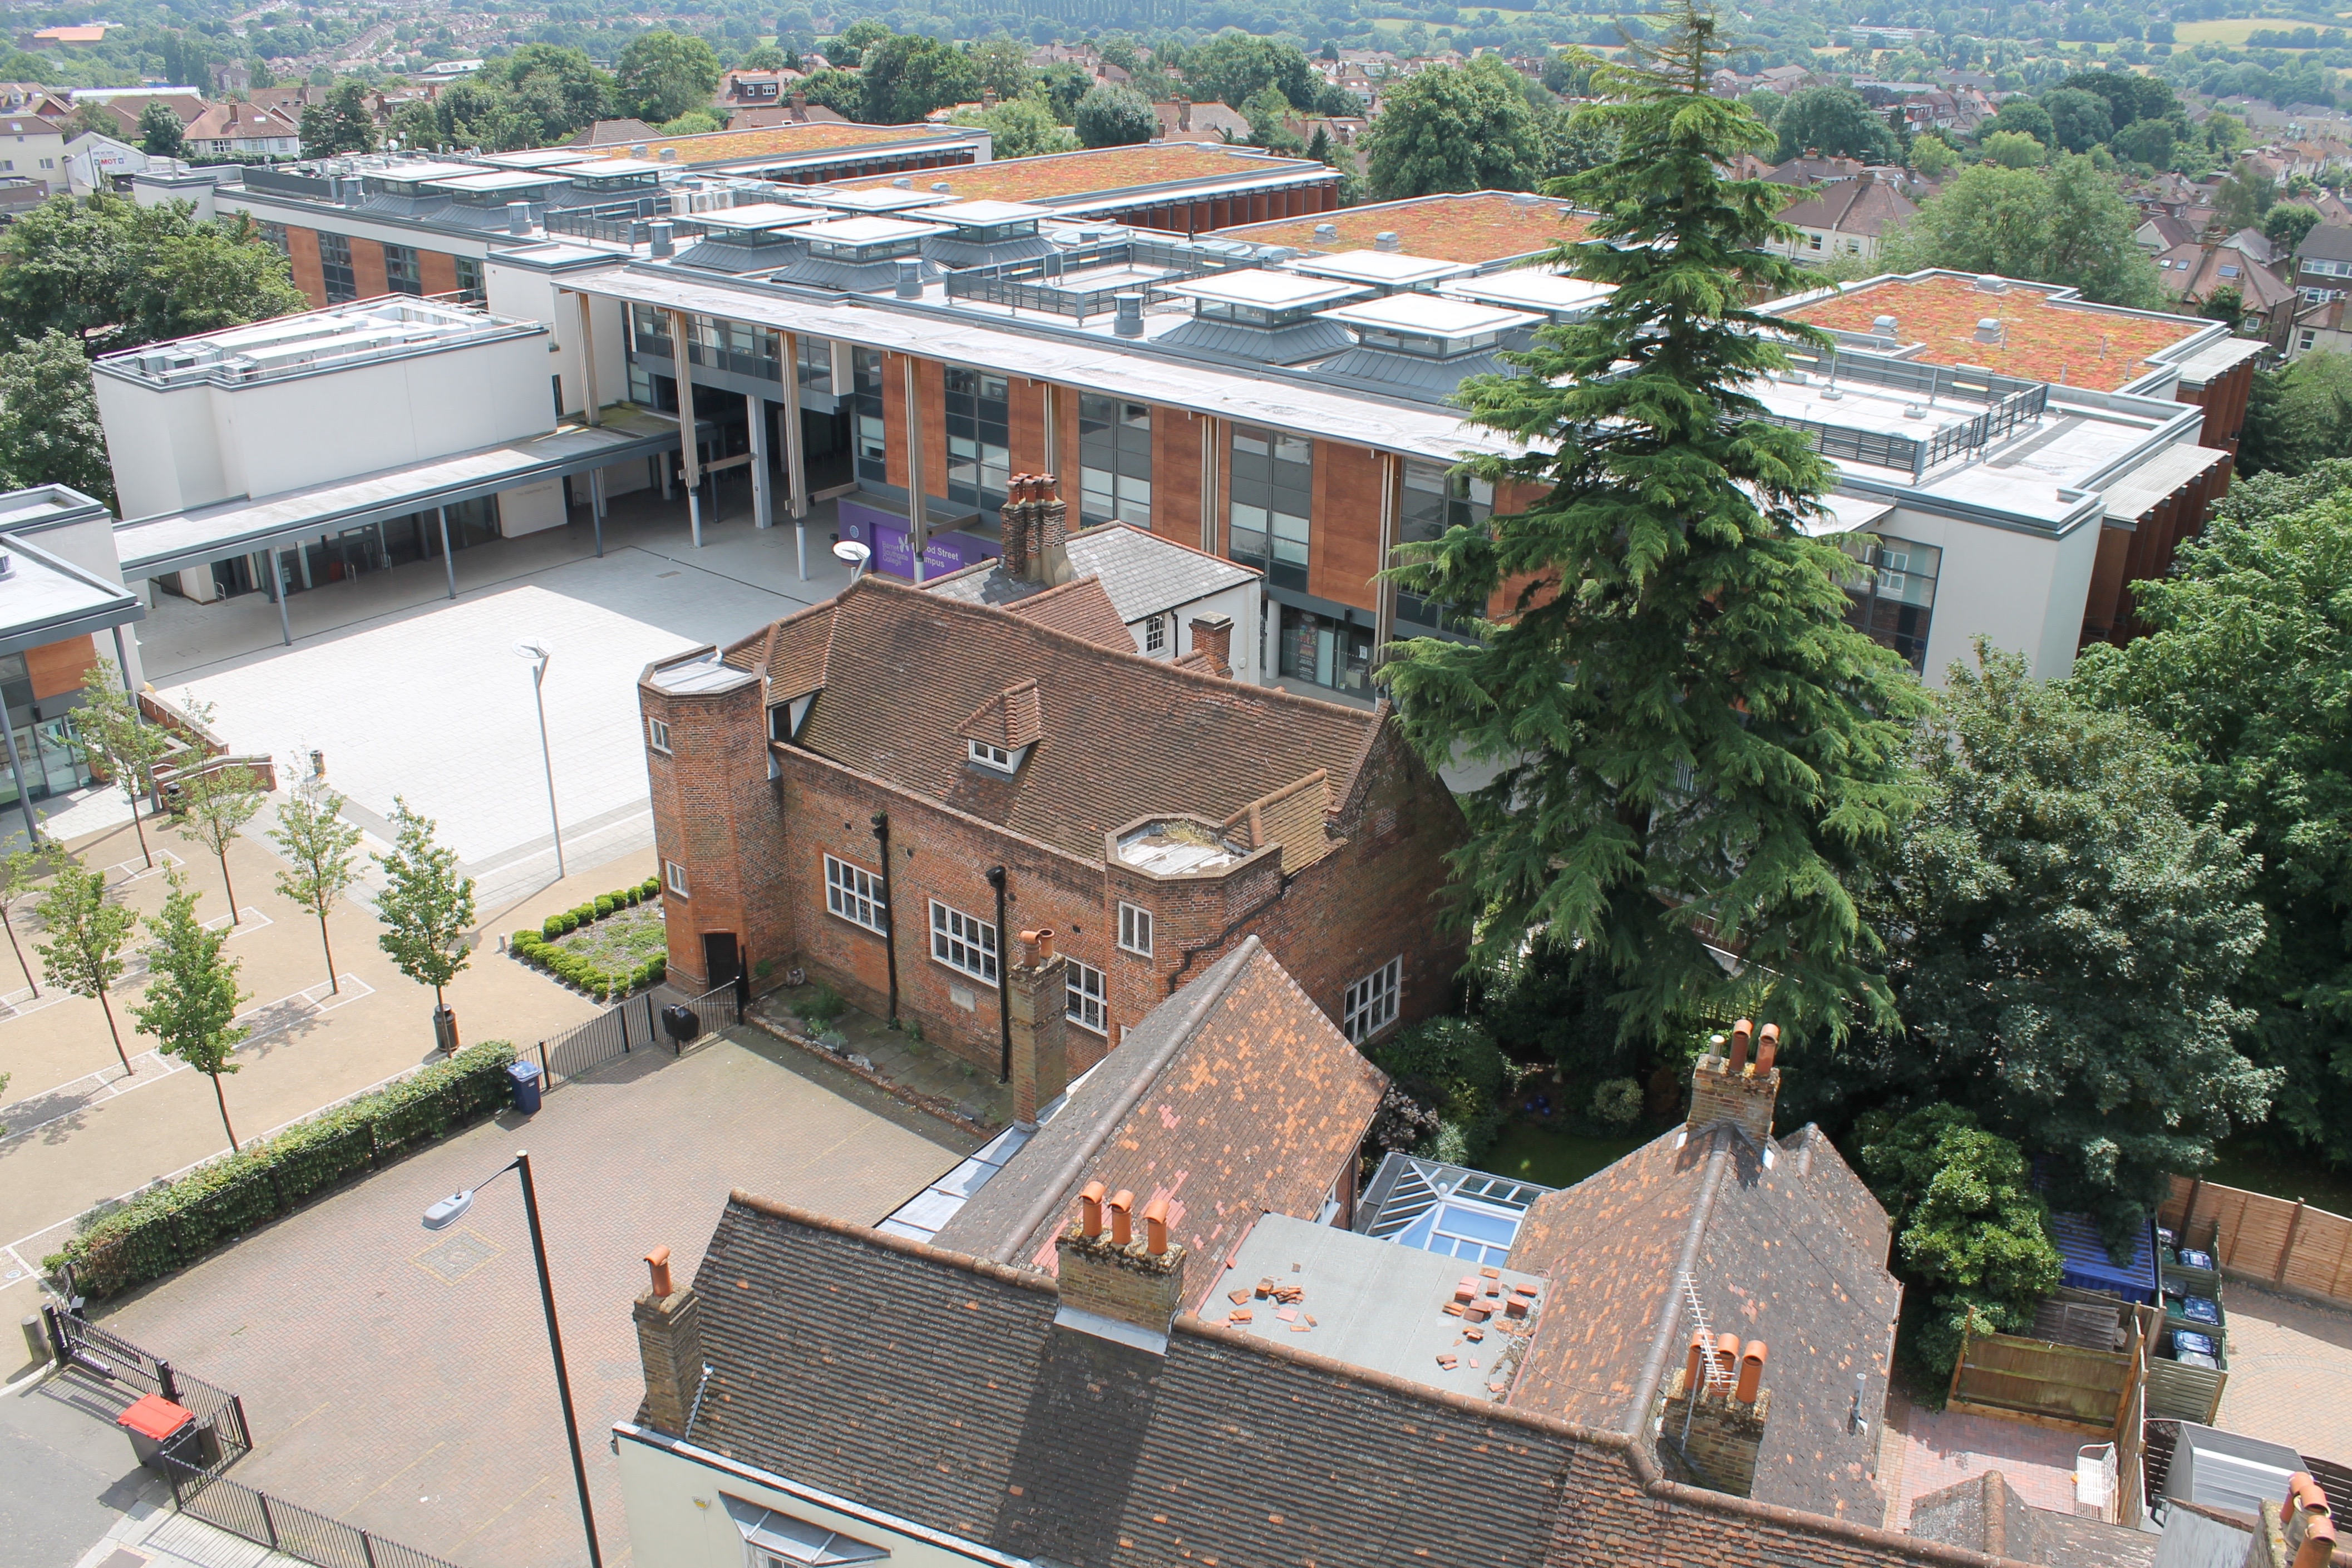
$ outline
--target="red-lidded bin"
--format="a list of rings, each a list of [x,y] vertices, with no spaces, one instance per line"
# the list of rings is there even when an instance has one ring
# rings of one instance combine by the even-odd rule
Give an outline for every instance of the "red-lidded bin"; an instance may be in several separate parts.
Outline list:
[[[193,1428],[195,1418],[191,1411],[157,1394],[148,1394],[118,1415],[118,1426],[128,1432],[138,1462],[143,1467],[159,1468],[159,1456],[184,1438]]]

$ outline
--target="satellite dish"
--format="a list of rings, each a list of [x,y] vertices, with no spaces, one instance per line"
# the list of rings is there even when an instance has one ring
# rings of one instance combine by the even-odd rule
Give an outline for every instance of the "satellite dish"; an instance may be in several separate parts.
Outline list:
[[[856,581],[872,557],[872,549],[864,542],[855,540],[841,540],[833,546],[833,554],[850,567],[853,583]]]

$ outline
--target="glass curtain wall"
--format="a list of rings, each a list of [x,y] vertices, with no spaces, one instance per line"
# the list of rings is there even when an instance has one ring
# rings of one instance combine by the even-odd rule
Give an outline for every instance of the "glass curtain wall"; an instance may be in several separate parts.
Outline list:
[[[948,451],[948,500],[991,513],[1003,506],[1009,477],[1009,382],[1005,376],[950,365],[944,374],[945,415]]]
[[[1847,619],[1874,640],[1902,655],[1916,670],[1924,671],[1941,552],[1937,547],[1875,534],[1859,533],[1843,536],[1838,542],[1857,563],[1858,571],[1845,583],[1850,603]]]
[[[1436,540],[1454,526],[1482,527],[1492,514],[1492,484],[1449,469],[1445,464],[1409,460],[1403,465],[1402,491],[1398,536],[1401,542],[1424,542]],[[1395,598],[1399,637],[1464,629],[1453,608],[1439,602],[1400,591]],[[1479,606],[1468,607],[1474,615]]]
[[[883,359],[880,350],[852,348],[853,403],[856,426],[856,472],[858,479],[887,483],[887,435],[882,397]]]
[[[1079,399],[1081,485],[1080,508],[1083,523],[1089,526],[1118,519],[1148,529],[1151,526],[1151,420],[1150,405],[1084,394]]]
[[[1265,570],[1271,585],[1304,592],[1307,587],[1313,477],[1311,441],[1261,427],[1236,424],[1232,428],[1230,465],[1229,552],[1234,560]]]

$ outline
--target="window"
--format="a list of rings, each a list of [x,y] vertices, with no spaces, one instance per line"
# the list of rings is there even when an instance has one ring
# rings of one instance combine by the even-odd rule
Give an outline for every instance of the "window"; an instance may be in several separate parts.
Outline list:
[[[950,365],[944,371],[944,403],[948,453],[948,493],[950,501],[989,510],[1003,506],[1009,476],[1009,381],[1003,376]]]
[[[1857,573],[1844,584],[1849,598],[1848,620],[1882,644],[1902,654],[1916,669],[1924,671],[1941,551],[1937,548],[1877,534],[1862,533],[1844,536],[1840,544],[1857,563]]]
[[[1343,1029],[1351,1042],[1361,1044],[1397,1019],[1399,1006],[1402,960],[1399,956],[1346,990],[1343,1009]]]
[[[887,935],[887,907],[879,875],[825,854],[824,860],[828,911],[873,932]]]
[[[2316,332],[2315,329],[2302,329],[2300,332],[2299,352],[2307,352],[2313,349],[2315,343]]]
[[[1372,628],[1286,605],[1282,606],[1276,652],[1276,668],[1279,675],[1339,690],[1367,692],[1372,661]]]
[[[1265,570],[1271,584],[1306,591],[1313,482],[1311,442],[1256,426],[1236,425],[1233,426],[1229,552],[1233,559]]]
[[[483,279],[483,264],[480,258],[457,255],[453,258],[455,279],[457,289],[467,302],[479,303],[486,298]]]
[[[52,170],[57,166],[54,158],[44,157],[40,161],[40,167],[46,170]]]
[[[824,1568],[886,1561],[891,1554],[886,1550],[721,1491],[720,1498],[745,1543],[748,1568]]]
[[[797,384],[803,390],[820,396],[830,396],[834,395],[833,344],[830,340],[803,335],[798,339]]]
[[[649,718],[647,721],[649,743],[653,749],[667,754],[672,752],[669,727],[665,721]]]
[[[283,255],[289,254],[287,227],[282,222],[260,221],[256,226],[257,235],[261,241],[273,247]]]
[[[682,899],[688,896],[687,870],[683,866],[673,860],[665,860],[666,881],[668,890]]]
[[[1145,620],[1144,648],[1147,653],[1164,651],[1166,644],[1165,617],[1155,614]]]
[[[1107,1034],[1105,1002],[1105,975],[1103,971],[1073,960],[1067,963],[1067,1020],[1096,1034]]]
[[[1016,754],[1004,748],[979,741],[968,741],[968,757],[972,763],[1009,775],[1016,770]]]
[[[321,231],[317,235],[325,297],[329,303],[348,302],[358,297],[349,237]]]
[[[1150,528],[1151,503],[1151,415],[1150,405],[1082,394],[1079,399],[1080,457],[1080,514],[1085,525],[1118,520]]]
[[[383,248],[386,281],[389,291],[420,297],[423,293],[418,252],[411,247],[386,244]]]
[[[929,906],[933,959],[954,970],[992,986],[998,981],[998,933],[994,926],[931,900]]]
[[[1439,539],[1453,526],[1483,528],[1491,515],[1493,492],[1490,482],[1452,471],[1446,464],[1410,460],[1403,465],[1400,542],[1429,542]],[[1454,629],[1459,626],[1454,610],[1423,596],[1399,592],[1395,616],[1417,628]]]
[[[1150,910],[1122,901],[1118,906],[1119,927],[1118,943],[1120,949],[1140,956],[1150,957],[1153,951],[1153,918]]]
[[[887,435],[882,399],[883,358],[880,350],[852,348],[853,393],[852,402],[856,418],[856,465],[857,478],[887,483]]]
[[[1808,249],[1818,252],[1823,248],[1823,237],[1819,234],[1808,234],[1807,238]]]

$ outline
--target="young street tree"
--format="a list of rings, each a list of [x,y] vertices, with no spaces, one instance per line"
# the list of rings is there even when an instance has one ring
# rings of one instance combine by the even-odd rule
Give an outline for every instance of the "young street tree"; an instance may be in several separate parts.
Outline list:
[[[332,991],[340,992],[327,921],[335,904],[355,882],[358,875],[355,851],[362,837],[360,829],[340,817],[345,798],[317,779],[306,779],[294,790],[292,799],[279,808],[277,824],[268,836],[291,864],[277,873],[277,886],[283,895],[310,910],[318,920]]]
[[[1660,53],[1595,88],[1618,100],[1587,110],[1620,135],[1617,160],[1549,187],[1601,216],[1570,256],[1576,274],[1616,289],[1587,321],[1543,329],[1517,377],[1479,379],[1464,389],[1475,420],[1528,445],[1526,457],[1479,460],[1484,476],[1543,491],[1527,510],[1404,548],[1391,576],[1408,590],[1477,614],[1508,585],[1514,595],[1475,644],[1424,639],[1399,644],[1386,669],[1408,736],[1431,763],[1475,758],[1498,769],[1492,783],[1463,798],[1471,834],[1454,858],[1459,919],[1474,930],[1473,959],[1496,966],[1533,941],[1590,957],[1627,1033],[1660,1037],[1723,1006],[1758,1005],[1814,1037],[1842,1034],[1856,1006],[1885,1018],[1889,998],[1851,886],[1909,808],[1906,748],[1925,698],[1907,667],[1846,623],[1848,556],[1803,531],[1832,477],[1805,436],[1769,423],[1743,384],[1785,363],[1784,352],[1747,302],[1806,288],[1799,269],[1766,248],[1783,240],[1781,186],[1724,179],[1720,167],[1772,142],[1753,111],[1708,95],[1706,76],[1719,56],[1713,18],[1681,0]],[[1717,949],[1743,955],[1742,975],[1727,976]]]
[[[136,921],[132,911],[109,900],[102,873],[86,869],[69,857],[63,857],[49,888],[37,900],[36,910],[51,940],[35,944],[51,983],[73,994],[100,1001],[119,1058],[128,1076],[131,1069],[111,1009],[109,990],[125,968],[121,953]]]
[[[446,1013],[443,987],[469,963],[465,939],[475,917],[474,881],[457,875],[457,852],[435,841],[435,823],[412,810],[396,795],[393,817],[398,835],[393,853],[371,857],[386,874],[387,886],[377,900],[377,914],[387,928],[378,942],[401,971],[415,983],[435,988],[436,1017]]]
[[[39,980],[33,974],[13,922],[15,906],[34,896],[37,881],[49,871],[48,858],[41,849],[13,850],[0,857],[0,925],[5,925],[11,947],[25,975],[33,998],[39,998]]]
[[[177,781],[178,830],[215,854],[220,865],[233,927],[240,922],[226,852],[246,824],[257,815],[268,797],[258,776],[243,764],[222,764],[184,775]]]
[[[250,1033],[235,1022],[240,1006],[252,998],[236,987],[239,961],[224,954],[226,933],[210,931],[195,918],[196,897],[175,870],[169,877],[170,889],[162,911],[146,921],[153,940],[144,951],[152,977],[141,1002],[131,1006],[139,1031],[156,1037],[159,1053],[178,1058],[211,1079],[224,1127],[233,1151],[238,1142],[226,1107],[221,1078],[241,1070],[233,1059],[236,1048]]]
[[[169,752],[172,739],[161,726],[147,722],[123,686],[121,669],[110,660],[100,658],[85,677],[84,705],[75,712],[75,747],[86,759],[100,766],[126,794],[146,867],[152,868],[154,861],[144,835],[140,802],[152,788],[152,769]]]

